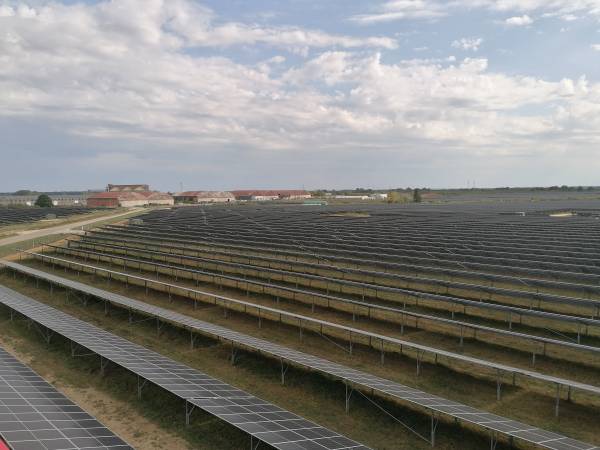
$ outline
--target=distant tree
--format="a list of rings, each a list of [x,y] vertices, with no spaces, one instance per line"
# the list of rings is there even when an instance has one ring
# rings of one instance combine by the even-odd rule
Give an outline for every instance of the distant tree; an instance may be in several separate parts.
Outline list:
[[[418,203],[422,202],[422,199],[421,194],[419,189],[414,189],[413,194],[413,202]]]
[[[35,206],[42,207],[53,207],[52,199],[47,195],[45,194],[40,194],[35,202]]]
[[[583,191],[584,190],[582,186],[579,186],[577,189],[577,191]]]
[[[19,196],[32,195],[33,192],[29,190],[18,190],[13,194]]]

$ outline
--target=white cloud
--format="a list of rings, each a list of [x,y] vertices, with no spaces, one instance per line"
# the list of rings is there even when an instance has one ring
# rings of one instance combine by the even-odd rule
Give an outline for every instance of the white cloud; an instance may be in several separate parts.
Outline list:
[[[600,44],[593,44],[592,43],[591,48],[596,51],[600,51]]]
[[[561,19],[568,22],[575,21],[579,19],[578,16],[576,16],[572,14],[566,14],[562,16],[561,15]]]
[[[511,17],[505,20],[504,23],[508,26],[514,27],[525,26],[531,25],[533,23],[533,19],[527,15],[522,15],[524,16],[517,16]]]
[[[359,148],[383,149],[390,152],[438,146],[438,157],[457,148],[469,155],[486,151],[490,156],[527,150],[550,153],[575,141],[582,147],[596,148],[600,141],[600,86],[584,79],[555,82],[524,76],[511,76],[491,71],[485,58],[416,60],[388,63],[378,54],[361,47],[359,51],[344,50],[339,37],[321,33],[223,24],[208,10],[185,0],[144,0],[142,9],[134,0],[115,0],[94,5],[63,5],[52,3],[29,12],[16,8],[2,18],[0,38],[0,117],[20,117],[56,125],[74,135],[101,138],[190,144],[200,156],[204,149],[237,148],[247,152],[267,149],[291,155],[308,151],[345,152]],[[268,43],[278,48],[327,47],[292,66],[281,54],[258,64],[245,64],[226,57],[197,55],[188,46],[222,46],[206,29],[228,38],[226,45],[247,41]]]
[[[385,2],[378,8],[374,12],[352,16],[350,20],[358,24],[367,25],[384,22],[406,19],[436,19],[442,16],[446,15],[445,7],[434,0],[393,0]]]
[[[0,17],[10,17],[15,15],[15,11],[11,6],[7,5],[0,5]]]
[[[544,17],[557,17],[567,21],[572,21],[578,18],[577,14],[584,16],[594,16],[600,19],[600,0],[450,0],[446,1],[440,0],[386,0],[366,13],[352,16],[350,20],[359,24],[366,25],[397,20],[414,19],[426,19],[431,20],[450,15],[454,12],[475,9],[485,9],[496,13],[500,12],[505,13],[509,12],[520,13],[522,18],[535,12]]]
[[[455,48],[461,49],[467,51],[473,51],[475,52],[479,50],[479,48],[483,42],[483,38],[461,38],[461,39],[453,41],[451,45]]]

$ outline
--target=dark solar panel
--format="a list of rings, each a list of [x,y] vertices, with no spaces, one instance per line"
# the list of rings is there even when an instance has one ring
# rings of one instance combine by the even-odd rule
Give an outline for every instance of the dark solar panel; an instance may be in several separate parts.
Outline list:
[[[335,378],[347,381],[374,393],[392,397],[427,409],[433,412],[445,414],[451,417],[538,445],[543,448],[559,450],[563,448],[592,450],[599,448],[590,444],[584,443],[513,420],[493,414],[385,379],[329,361],[325,359],[295,350],[194,318],[110,292],[14,263],[6,263],[8,266],[84,293],[109,301],[114,304],[185,327],[196,332],[235,343],[258,352],[324,373]],[[210,402],[215,399],[206,396],[200,400],[205,405],[220,409],[213,409],[223,413],[223,421],[238,420],[235,414],[226,411],[237,411],[223,407],[246,406],[229,403]],[[238,428],[261,431],[279,430],[276,424],[257,422],[238,422]],[[567,442],[580,447],[561,447]],[[584,387],[588,386],[573,382],[573,387]],[[299,449],[308,447],[294,447]],[[263,428],[270,426],[276,428]]]
[[[12,450],[66,450],[85,449],[124,450],[133,448],[59,392],[31,369],[20,362],[0,347],[0,435]]]
[[[66,264],[70,264],[95,271],[99,270],[119,276],[127,276],[129,280],[140,280],[149,285],[153,283],[175,289],[184,292],[197,294],[217,300],[227,304],[234,304],[257,309],[299,322],[329,329],[333,329],[356,336],[364,337],[370,341],[383,342],[398,347],[402,347],[429,354],[478,366],[495,374],[499,371],[505,374],[511,374],[534,379],[550,384],[553,388],[556,384],[563,386],[567,386],[600,396],[600,387],[575,382],[565,379],[544,374],[537,372],[462,354],[433,347],[402,339],[347,326],[291,312],[240,300],[163,282],[147,278],[96,267],[92,265],[73,262],[32,252],[23,252],[51,261],[62,261]],[[0,264],[35,276],[49,280],[60,285],[72,287],[78,285],[84,286],[78,290],[86,290],[85,285],[49,274],[9,261],[1,261]],[[102,299],[106,294],[111,295],[105,291],[98,290]],[[444,360],[436,358],[437,363],[443,364]]]
[[[225,400],[230,399],[243,399],[251,404],[261,404],[276,414],[266,415],[266,421],[277,422],[282,416],[302,420],[302,418],[251,395],[237,388],[205,374],[96,327],[46,305],[4,287],[0,286],[0,302],[58,334],[99,355],[176,395],[190,403],[200,407],[194,400],[201,399]],[[369,448],[311,422],[307,421],[314,430],[325,435],[330,435],[349,445],[340,448],[364,450]],[[282,449],[291,449],[292,442],[277,440],[272,446]],[[245,431],[236,421],[225,420],[229,423]],[[253,437],[263,441],[261,434],[249,433]],[[315,449],[336,447],[315,446]],[[224,420],[225,418],[215,414]]]

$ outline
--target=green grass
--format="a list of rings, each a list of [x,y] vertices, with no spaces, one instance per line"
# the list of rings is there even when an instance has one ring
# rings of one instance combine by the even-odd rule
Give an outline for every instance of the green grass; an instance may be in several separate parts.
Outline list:
[[[18,242],[16,243],[3,246],[0,246],[0,259],[12,255],[17,254],[20,249],[24,249],[25,250],[33,248],[43,244],[48,244],[56,242],[62,240],[68,236],[64,234],[53,234],[46,236],[37,238]]]

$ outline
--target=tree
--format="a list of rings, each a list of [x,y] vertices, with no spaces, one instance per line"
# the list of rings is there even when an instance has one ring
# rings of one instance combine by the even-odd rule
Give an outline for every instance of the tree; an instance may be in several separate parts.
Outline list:
[[[413,201],[416,203],[420,203],[422,200],[421,194],[419,189],[414,189],[413,194]]]
[[[42,207],[53,207],[52,199],[47,195],[45,194],[40,194],[35,202],[35,206]]]

